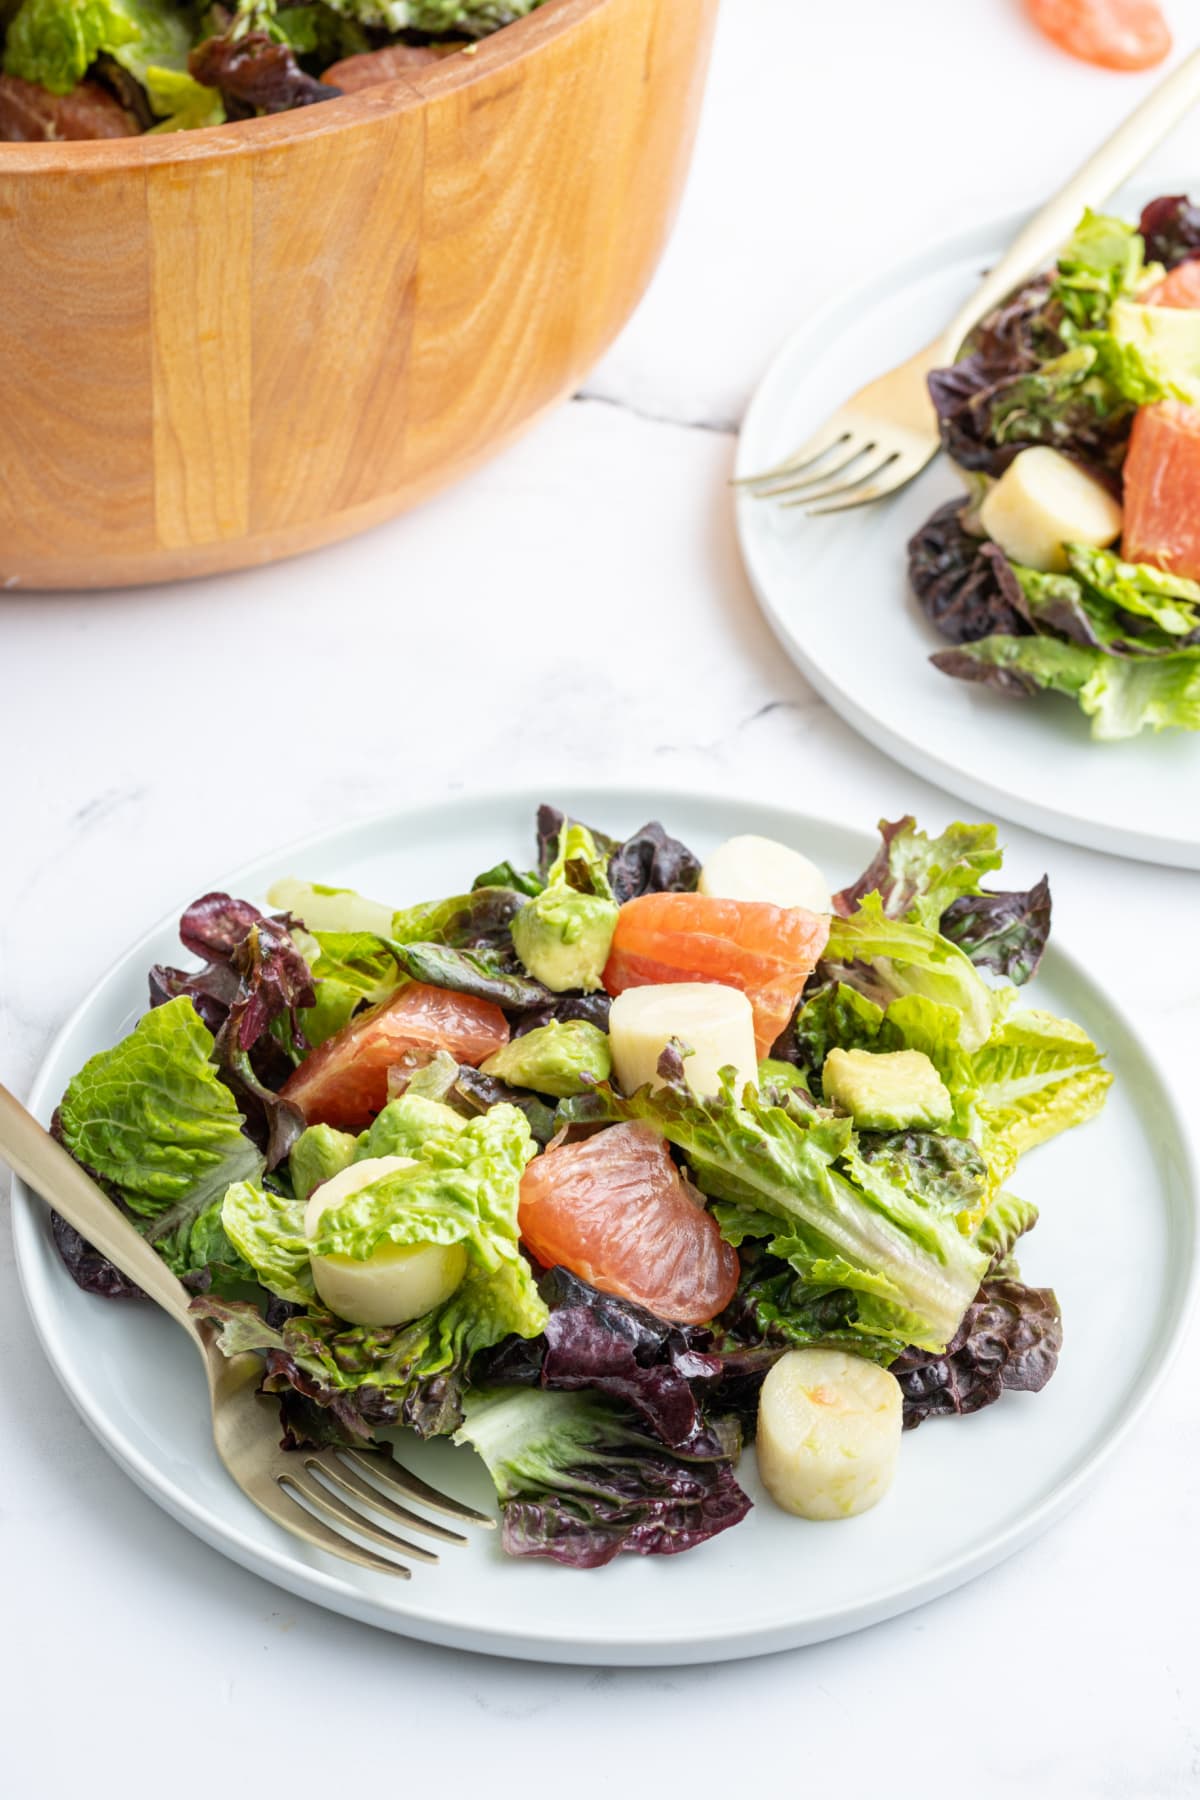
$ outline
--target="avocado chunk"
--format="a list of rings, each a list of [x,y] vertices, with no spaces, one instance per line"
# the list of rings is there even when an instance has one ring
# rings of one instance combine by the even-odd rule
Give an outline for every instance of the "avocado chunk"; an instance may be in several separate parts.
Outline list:
[[[407,1092],[383,1107],[368,1130],[357,1139],[356,1160],[393,1156],[419,1157],[425,1144],[431,1140],[463,1130],[468,1121],[450,1106],[416,1093]]]
[[[922,1052],[910,1050],[878,1054],[867,1051],[835,1048],[827,1055],[821,1075],[826,1099],[853,1115],[856,1127],[875,1130],[897,1130],[911,1127],[934,1128],[950,1123],[953,1113],[953,1100],[930,1058]]]
[[[589,1075],[597,1082],[607,1081],[612,1072],[612,1060],[607,1034],[587,1021],[574,1020],[565,1022],[552,1021],[510,1041],[481,1065],[483,1073],[510,1084],[563,1099],[587,1091],[581,1076]]]
[[[305,1128],[290,1152],[289,1168],[293,1189],[297,1198],[306,1201],[316,1187],[338,1174],[356,1160],[359,1142],[354,1135],[340,1131],[326,1124],[318,1124]]]
[[[1146,306],[1122,298],[1113,303],[1109,318],[1109,328],[1119,342],[1134,346],[1159,380],[1177,390],[1181,397],[1192,404],[1200,404],[1200,310],[1192,308]]]
[[[512,937],[518,955],[527,972],[555,993],[573,990],[596,991],[602,984],[602,972],[607,960],[619,910],[616,902],[603,896],[578,892],[565,886],[550,888],[521,908],[512,921]]]
[[[548,870],[545,890],[528,901],[512,919],[511,930],[516,951],[527,972],[554,992],[599,990],[620,911],[607,875],[607,858],[585,826],[565,820],[558,836],[556,854]]]

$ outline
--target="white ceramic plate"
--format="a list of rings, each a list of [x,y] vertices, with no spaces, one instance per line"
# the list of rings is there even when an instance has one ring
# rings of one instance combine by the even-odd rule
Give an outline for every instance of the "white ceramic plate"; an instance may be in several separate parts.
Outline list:
[[[77,1291],[54,1254],[45,1209],[17,1185],[14,1205],[17,1258],[29,1306],[50,1361],[87,1423],[140,1486],[191,1530],[236,1561],[290,1591],[374,1625],[448,1645],[520,1657],[615,1664],[666,1663],[736,1657],[830,1638],[891,1616],[952,1588],[1006,1556],[1065,1511],[1147,1402],[1179,1335],[1195,1268],[1194,1176],[1178,1114],[1133,1030],[1104,999],[1101,988],[1055,949],[1037,983],[1038,1002],[1078,1019],[1109,1052],[1118,1081],[1103,1117],[1029,1157],[1019,1186],[1044,1211],[1021,1261],[1028,1280],[1057,1287],[1065,1316],[1066,1346],[1057,1377],[1040,1396],[1012,1395],[972,1419],[930,1422],[904,1440],[899,1478],[884,1505],[858,1519],[821,1526],[789,1518],[760,1495],[751,1451],[738,1471],[759,1504],[743,1524],[682,1558],[630,1558],[586,1575],[547,1563],[508,1561],[490,1533],[404,1583],[352,1570],[302,1546],[263,1518],[228,1480],[210,1445],[202,1370],[183,1336],[154,1308],[109,1303]],[[502,856],[531,857],[535,801],[546,796],[607,830],[625,834],[654,816],[703,854],[726,836],[747,830],[790,840],[813,856],[838,884],[862,871],[874,846],[866,834],[768,807],[670,792],[574,791],[467,799],[339,829],[239,872],[226,885],[254,897],[287,872],[346,886],[400,903],[458,890]],[[84,1058],[117,1040],[144,1008],[147,965],[179,955],[174,920],[165,921],[123,957],[63,1029],[38,1077],[32,1103],[44,1121]],[[490,1508],[495,1497],[475,1456],[443,1442],[412,1447],[410,1464],[468,1501]],[[1121,1318],[1121,1357],[1112,1357],[1113,1318]]]
[[[766,616],[789,654],[822,695],[860,734],[910,768],[987,811],[1091,848],[1189,868],[1200,868],[1200,735],[1170,731],[1112,744],[1093,742],[1087,720],[1067,698],[1045,695],[1020,702],[939,673],[927,660],[933,650],[947,647],[923,617],[906,584],[906,543],[939,504],[963,491],[947,460],[939,457],[916,481],[887,501],[823,520],[740,496],[736,506],[745,564]],[[814,315],[787,341],[760,386],[743,425],[737,461],[739,475],[772,466],[794,450],[849,394],[932,339],[1025,222],[1016,215],[984,223],[884,273]],[[1160,183],[1117,195],[1111,209],[1132,218],[1152,192],[1183,191]]]

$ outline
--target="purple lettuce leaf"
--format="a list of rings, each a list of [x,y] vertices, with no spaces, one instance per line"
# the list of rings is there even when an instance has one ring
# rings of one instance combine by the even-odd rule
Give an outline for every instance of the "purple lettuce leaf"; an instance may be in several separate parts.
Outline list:
[[[503,1502],[501,1542],[506,1553],[515,1557],[545,1557],[574,1568],[589,1569],[606,1565],[622,1552],[649,1555],[676,1554],[691,1550],[744,1519],[752,1504],[727,1462],[685,1464],[667,1454],[646,1450],[601,1469],[564,1470],[567,1480],[588,1488],[587,1500],[550,1493],[533,1498],[515,1497]]]
[[[502,1505],[504,1549],[513,1556],[547,1557],[574,1568],[601,1567],[620,1553],[675,1554],[692,1548],[740,1521],[752,1504],[735,1479],[732,1466],[740,1448],[740,1434],[734,1421],[716,1421],[704,1446],[693,1451],[672,1450],[647,1435],[636,1415],[598,1393],[553,1391],[521,1386],[469,1391],[465,1399],[466,1418],[454,1441],[474,1447],[488,1467]]]
[[[594,1025],[599,1029],[607,1032],[612,999],[604,990],[593,993],[569,993],[552,997],[548,1003],[531,1011],[510,1015],[513,1038],[551,1022],[565,1023],[574,1020],[580,1020]]]
[[[474,1361],[471,1379],[485,1385],[522,1385],[563,1392],[590,1389],[628,1406],[656,1438],[672,1449],[693,1454],[713,1448],[721,1433],[709,1422],[712,1415],[734,1415],[752,1427],[759,1385],[781,1350],[758,1343],[745,1343],[707,1327],[669,1324],[635,1303],[605,1294],[561,1266],[544,1271],[537,1284],[551,1315],[542,1336],[532,1339],[510,1338]]]
[[[614,850],[609,860],[608,875],[618,904],[647,893],[695,891],[701,870],[700,860],[683,843],[667,834],[660,822],[650,821]]]
[[[1033,630],[1023,591],[1010,563],[999,547],[968,532],[962,522],[963,502],[955,499],[939,508],[912,537],[907,546],[909,582],[926,617],[942,637],[957,645],[998,633],[1021,635]]]
[[[157,964],[149,973],[151,1007],[183,994],[190,998],[216,1040],[214,1056],[222,1078],[238,1098],[252,1136],[266,1151],[269,1169],[283,1161],[305,1124],[302,1113],[276,1092],[308,1048],[299,1015],[316,1001],[313,974],[291,938],[288,915],[265,916],[249,902],[216,892],[202,896],[183,913],[179,932],[185,948],[206,959],[200,971],[184,971]]]
[[[994,826],[952,825],[935,840],[918,831],[911,815],[893,822],[880,821],[881,846],[862,876],[832,897],[838,916],[850,917],[868,894],[876,893],[887,916],[922,923],[958,945],[973,962],[1022,985],[1036,973],[1049,939],[1053,906],[1046,876],[1029,890],[995,891],[982,888],[978,877],[1001,867]],[[825,961],[819,967],[826,980],[837,972]],[[793,1049],[794,1022],[784,1052]],[[948,651],[933,660],[958,655]]]
[[[1200,208],[1185,195],[1161,196],[1148,203],[1141,215],[1139,229],[1145,242],[1145,254],[1148,261],[1159,262],[1169,269],[1200,255]]]
[[[113,1299],[145,1298],[143,1291],[88,1242],[60,1214],[52,1210],[51,1223],[56,1249],[76,1285],[86,1292]]]
[[[984,966],[1019,986],[1034,977],[1044,953],[1051,928],[1052,904],[1047,876],[1043,876],[1029,891],[985,892],[956,899],[941,916],[940,933],[963,949],[977,966]]]
[[[971,1413],[995,1402],[1005,1389],[1038,1393],[1054,1374],[1062,1344],[1062,1319],[1054,1292],[1030,1287],[1011,1279],[995,1279],[984,1283],[945,1353],[934,1354],[910,1347],[891,1365],[904,1393],[904,1428],[913,1429],[928,1417]]]
[[[208,37],[189,53],[188,71],[194,80],[220,91],[231,118],[252,117],[259,113],[272,114],[339,98],[341,90],[304,71],[292,46],[274,39],[265,31],[251,30],[238,37],[232,28],[219,36]]]
[[[297,1394],[332,1415],[337,1426],[325,1425],[325,1431],[344,1431],[354,1442],[369,1439],[380,1429],[406,1424],[423,1436],[445,1435],[461,1420],[462,1365],[436,1368],[430,1314],[408,1325],[375,1328],[352,1326],[320,1310],[281,1309],[271,1320],[252,1303],[206,1295],[191,1302],[192,1314],[219,1327],[219,1347],[229,1358],[248,1350],[259,1353],[264,1361],[263,1392],[283,1395],[285,1435],[316,1443],[320,1437],[309,1409],[297,1407],[288,1396]]]
[[[539,1292],[552,1311],[542,1336],[531,1340],[511,1338],[479,1359],[472,1375],[486,1385],[518,1383],[561,1392],[589,1388],[628,1404],[662,1443],[678,1448],[700,1440],[707,1431],[692,1382],[711,1387],[722,1375],[721,1357],[704,1353],[713,1340],[710,1331],[668,1324],[634,1303],[602,1293],[563,1267],[554,1267],[539,1277]]]
[[[1059,354],[1065,347],[1046,314],[1050,301],[1050,278],[1040,277],[1027,284],[987,316],[968,341],[968,354],[953,365],[932,371],[927,383],[938,417],[943,446],[959,467],[999,474],[1026,445],[1019,441],[998,446],[991,437],[993,407],[1011,385],[1036,370],[1046,355]]]
[[[702,868],[699,859],[680,841],[670,836],[658,821],[650,821],[623,842],[588,827],[599,851],[608,855],[607,874],[618,904],[648,892],[694,892]],[[556,852],[559,834],[569,818],[559,809],[543,804],[537,814],[538,869],[544,879]]]

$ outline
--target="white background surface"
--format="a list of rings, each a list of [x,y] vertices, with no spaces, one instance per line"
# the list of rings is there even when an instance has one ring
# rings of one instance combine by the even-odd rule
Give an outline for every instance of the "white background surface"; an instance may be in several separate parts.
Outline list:
[[[1087,152],[1149,84],[1072,65],[1027,31],[1016,0],[727,1],[693,179],[675,239],[644,307],[586,389],[500,462],[414,517],[303,562],[166,592],[5,599],[0,611],[3,1077],[22,1092],[60,1019],[131,938],[222,870],[317,826],[484,783],[638,777],[742,789],[860,823],[908,809],[936,826],[961,809],[854,738],[787,666],[755,609],[736,559],[726,492],[734,423],[775,344],[801,313],[849,279],[982,211],[1034,198]],[[954,1786],[980,1796],[1052,1795],[1174,1800],[1200,1788],[1200,1639],[1196,1624],[1200,1422],[1188,1355],[1107,1480],[1061,1528],[997,1572],[907,1618],[825,1647],[716,1669],[621,1673],[500,1664],[404,1643],[299,1604],[221,1561],[143,1499],[98,1449],[38,1356],[16,1286],[5,1219],[0,1245],[0,1696],[4,1792],[30,1800],[83,1788],[94,1798],[389,1786],[515,1795],[702,1788],[907,1795]],[[1160,1051],[1195,1069],[1200,979],[1194,947],[1200,879],[1062,847],[1009,827],[1010,870],[1024,880],[1050,868],[1062,939],[1093,961]],[[1200,170],[1200,116],[1157,156],[1166,180]],[[1191,0],[1175,0],[1181,36]]]

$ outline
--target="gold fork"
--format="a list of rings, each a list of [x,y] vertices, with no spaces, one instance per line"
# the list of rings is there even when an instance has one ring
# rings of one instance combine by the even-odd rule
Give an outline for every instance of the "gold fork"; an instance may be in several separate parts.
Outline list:
[[[279,1526],[314,1547],[374,1571],[407,1578],[411,1573],[404,1563],[355,1542],[348,1532],[385,1551],[436,1564],[437,1554],[395,1531],[396,1524],[456,1547],[469,1541],[459,1532],[423,1516],[416,1506],[464,1524],[492,1527],[495,1521],[443,1494],[402,1468],[390,1455],[337,1447],[308,1451],[284,1451],[279,1445],[278,1408],[257,1391],[263,1376],[263,1361],[251,1351],[227,1359],[216,1346],[214,1328],[191,1315],[188,1291],[93,1180],[4,1087],[0,1085],[0,1154],[26,1183],[182,1327],[201,1354],[209,1386],[215,1447],[229,1474],[246,1495]]]
[[[1136,169],[1200,95],[1200,50],[1196,50],[1170,73],[1062,189],[1026,225],[1008,251],[939,336],[904,363],[860,389],[786,459],[771,468],[736,481],[753,497],[808,509],[811,516],[841,512],[878,500],[910,482],[940,449],[938,422],[926,387],[929,371],[953,362],[970,331],[1023,280],[1051,262],[1085,207],[1098,206]]]

